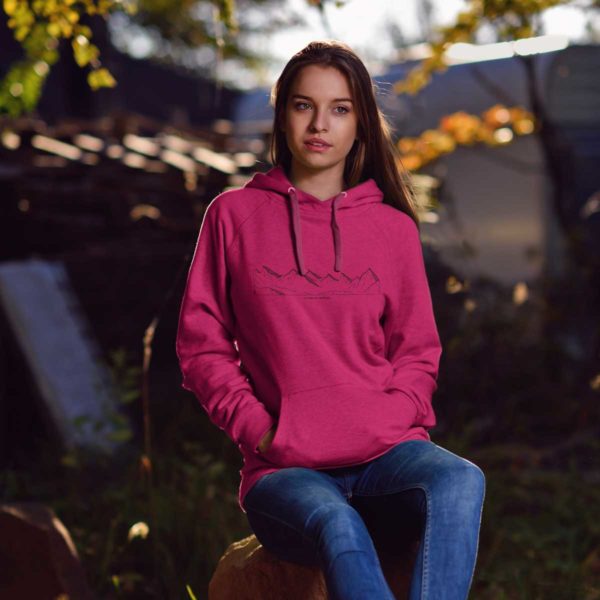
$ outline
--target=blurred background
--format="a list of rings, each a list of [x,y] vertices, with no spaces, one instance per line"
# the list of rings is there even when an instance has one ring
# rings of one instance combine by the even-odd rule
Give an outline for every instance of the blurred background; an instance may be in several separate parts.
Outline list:
[[[472,599],[600,599],[600,103],[600,1],[320,0],[47,0],[5,0],[0,11],[0,493],[0,598],[206,598],[209,580],[227,547],[253,533],[236,501],[242,460],[236,445],[211,423],[194,397],[183,389],[174,344],[180,301],[204,209],[217,194],[269,168],[270,88],[290,56],[314,39],[337,38],[351,45],[367,64],[405,166],[411,172],[418,197],[425,259],[444,351],[434,403],[439,424],[429,432],[434,442],[480,465],[488,479]]]

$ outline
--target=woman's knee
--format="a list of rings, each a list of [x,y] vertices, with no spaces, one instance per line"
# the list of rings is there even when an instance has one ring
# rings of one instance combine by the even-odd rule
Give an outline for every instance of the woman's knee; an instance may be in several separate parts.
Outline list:
[[[463,485],[474,494],[478,492],[482,497],[485,493],[486,483],[486,478],[482,469],[474,463],[465,459],[466,464],[462,472],[462,477]]]
[[[430,493],[448,505],[465,506],[472,504],[478,505],[482,502],[485,495],[486,479],[484,472],[479,466],[465,459],[448,464],[437,472],[434,483],[430,487]]]

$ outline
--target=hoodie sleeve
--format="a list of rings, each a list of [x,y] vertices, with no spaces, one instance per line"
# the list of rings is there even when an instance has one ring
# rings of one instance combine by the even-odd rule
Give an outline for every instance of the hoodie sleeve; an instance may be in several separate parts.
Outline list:
[[[253,390],[242,369],[237,350],[234,344],[234,319],[229,294],[229,275],[227,266],[226,226],[218,216],[217,203],[213,200],[205,212],[188,275],[180,310],[176,340],[176,350],[183,378],[182,387],[193,392],[213,423],[223,430],[234,443],[245,446],[260,455],[257,447],[263,435],[277,422],[255,396]]]
[[[437,377],[442,349],[436,325],[418,228],[412,218],[406,217],[407,224],[396,239],[391,240],[390,256],[394,285],[387,298],[384,315],[385,353],[394,370],[387,391],[395,391],[410,399],[416,408],[415,424],[432,427],[437,423],[432,404],[432,396],[437,388]]]

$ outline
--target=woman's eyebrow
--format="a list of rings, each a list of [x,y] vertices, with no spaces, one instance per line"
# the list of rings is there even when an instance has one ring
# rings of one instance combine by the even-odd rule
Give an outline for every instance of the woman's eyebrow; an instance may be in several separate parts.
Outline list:
[[[293,97],[291,98],[301,98],[311,100],[313,99],[309,95],[295,94],[291,96]],[[333,102],[338,102],[345,101],[353,103],[351,98],[336,98],[331,101]]]

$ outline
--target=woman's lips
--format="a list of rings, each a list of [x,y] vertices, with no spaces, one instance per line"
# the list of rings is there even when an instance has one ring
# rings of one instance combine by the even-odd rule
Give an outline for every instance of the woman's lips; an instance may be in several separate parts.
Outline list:
[[[323,144],[318,144],[309,142],[305,142],[304,144],[306,148],[310,150],[311,151],[320,152],[324,152],[328,150],[331,146]]]

